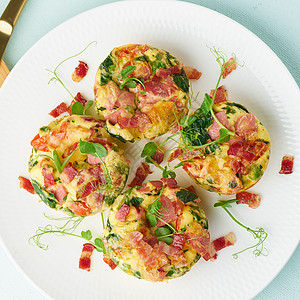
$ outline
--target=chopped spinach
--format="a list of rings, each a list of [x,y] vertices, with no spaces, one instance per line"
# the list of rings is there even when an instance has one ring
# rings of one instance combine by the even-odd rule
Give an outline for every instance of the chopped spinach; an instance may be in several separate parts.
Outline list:
[[[255,180],[256,180],[262,176],[262,166],[260,165],[255,165],[257,166],[253,166],[250,171],[250,172],[252,176],[249,176],[250,179]]]
[[[142,277],[140,272],[139,271],[135,271],[137,272],[133,273],[133,276],[137,277],[139,279],[143,278]]]
[[[105,60],[100,64],[100,69],[105,69],[105,71],[109,73],[111,69],[111,66],[115,65],[114,64],[114,63],[110,54],[109,54]]]
[[[130,204],[133,206],[140,206],[140,205],[143,201],[144,199],[140,197],[132,197],[130,200]]]
[[[152,68],[152,74],[155,74],[157,69],[161,68],[165,69],[167,68],[166,64],[158,60],[153,60],[155,61],[150,61],[150,64]]]
[[[55,197],[53,193],[49,194],[47,191],[40,187],[38,183],[33,179],[32,178],[31,182],[34,189],[36,193],[41,199],[42,201],[50,207],[52,208],[56,208],[57,202],[56,198]]]
[[[112,230],[112,226],[109,220],[110,219],[107,219],[106,230],[107,228],[108,232],[111,232]]]
[[[105,125],[105,128],[108,133],[112,136],[118,139],[122,142],[124,143],[129,142],[133,143],[134,141],[134,139],[130,140],[129,141],[123,138],[122,136],[114,134],[110,132],[107,125]]]
[[[102,86],[108,83],[112,78],[112,72],[115,68],[114,62],[113,61],[111,55],[108,55],[106,59],[101,63],[99,68],[100,68],[101,71],[100,76],[100,85]]]
[[[204,114],[201,109],[197,109],[194,114],[194,118],[192,120],[193,122],[187,126],[183,128],[182,133],[182,137],[184,140],[186,144],[193,146],[200,146],[206,144],[210,137],[207,132],[209,127],[212,123],[213,119],[211,114],[204,115]]]
[[[236,112],[237,111],[228,105],[224,107],[221,109],[225,110],[225,113],[228,114],[235,114]]]
[[[233,181],[231,181],[227,184],[229,187],[229,188],[233,189],[238,185],[237,182]]]
[[[170,269],[166,275],[166,277],[172,277],[176,272],[175,268],[173,267],[172,266],[171,271]]]
[[[30,159],[28,164],[29,166],[29,170],[31,170],[34,166],[38,164],[38,161],[37,160],[32,158],[33,159]]]
[[[234,106],[239,108],[243,110],[248,113],[249,113],[249,112],[246,107],[238,103],[232,102],[227,102],[226,104],[230,106]]]
[[[108,205],[112,205],[114,203],[115,197],[110,196],[106,195],[104,195],[103,201],[107,203]]]
[[[179,200],[183,202],[183,203],[194,202],[194,200],[198,198],[198,196],[192,192],[185,189],[181,189],[180,191],[176,192],[176,195]]]
[[[181,72],[182,73],[176,73],[172,74],[173,79],[176,85],[180,88],[185,92],[188,93],[189,91],[189,82],[185,72],[183,68]]]
[[[111,239],[114,241],[119,241],[120,239],[120,238],[117,234],[113,233],[109,234],[106,238],[107,242],[110,238]]]
[[[44,126],[40,128],[40,131],[45,132],[49,131],[50,129],[48,126]]]

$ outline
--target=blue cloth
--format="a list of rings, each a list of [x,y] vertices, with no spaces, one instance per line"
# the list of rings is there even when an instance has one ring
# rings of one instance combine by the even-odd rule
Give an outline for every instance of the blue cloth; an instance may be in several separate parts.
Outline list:
[[[299,52],[300,46],[300,0],[294,0],[190,0],[189,2],[201,5],[221,13],[240,23],[259,37],[272,49],[283,62],[289,70],[299,86],[300,82],[300,56]],[[49,31],[64,21],[82,12],[100,5],[116,1],[102,0],[77,1],[71,0],[57,0],[45,1],[29,0],[21,15],[3,58],[10,70],[28,49],[37,41]],[[278,299],[287,300],[300,299],[300,245],[287,264],[274,280],[257,296],[255,300]],[[43,299],[39,292],[26,281],[9,259],[4,250],[0,246],[0,260],[1,264],[0,275],[0,291],[1,299],[13,299],[32,300]],[[9,1],[4,0],[0,1],[0,13],[2,13]]]

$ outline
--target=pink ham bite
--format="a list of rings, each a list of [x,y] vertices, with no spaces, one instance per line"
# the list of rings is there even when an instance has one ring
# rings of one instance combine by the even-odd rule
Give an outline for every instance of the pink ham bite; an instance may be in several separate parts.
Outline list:
[[[212,140],[215,140],[219,138],[220,137],[219,132],[219,131],[221,128],[221,127],[217,122],[216,120],[213,120],[213,122],[211,126],[208,131],[208,133]],[[224,125],[227,129],[232,131],[232,128],[227,118],[225,111],[220,111],[215,114],[216,118],[218,119],[220,123]]]
[[[237,119],[235,123],[235,131],[237,135],[243,138],[247,141],[251,141],[256,139],[257,133],[257,124],[254,115],[250,114],[244,114],[237,118]]]

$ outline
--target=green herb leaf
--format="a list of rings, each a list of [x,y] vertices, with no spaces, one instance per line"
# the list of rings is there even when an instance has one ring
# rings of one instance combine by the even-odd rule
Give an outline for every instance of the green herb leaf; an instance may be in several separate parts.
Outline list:
[[[144,147],[141,154],[141,157],[145,157],[147,156],[152,157],[155,153],[157,149],[158,146],[157,146],[155,142],[148,142]]]
[[[123,80],[124,80],[133,73],[136,67],[134,66],[128,66],[124,68],[121,72],[121,76]]]
[[[105,147],[98,143],[93,143],[81,140],[80,141],[79,150],[80,148],[81,153],[85,154],[89,154],[96,157],[103,157],[107,156],[107,151],[105,148]]]
[[[99,252],[103,252],[105,255],[106,251],[105,247],[103,241],[104,240],[99,239],[101,238],[97,238],[94,240],[94,244],[96,245],[96,250]]]
[[[169,227],[165,226],[164,227],[160,227],[155,230],[154,233],[156,237],[157,237],[159,241],[162,241],[168,244],[171,244],[173,241],[173,233],[171,233],[171,231]]]
[[[83,115],[84,109],[83,104],[80,102],[77,101],[72,105],[71,110],[72,115]]]
[[[90,241],[92,239],[92,235],[90,230],[86,230],[88,231],[83,231],[81,232],[81,236],[85,239]]]
[[[124,84],[124,85],[129,88],[135,88],[137,84],[135,81],[129,81]]]
[[[89,100],[86,104],[84,109],[83,114],[87,114],[87,110],[91,107],[92,107],[92,106],[94,102],[93,100]]]
[[[157,224],[157,220],[155,215],[150,213],[146,213],[148,214],[146,216],[149,222],[150,226],[155,227]]]
[[[211,110],[213,103],[212,99],[210,97],[206,92],[205,95],[203,103],[202,103],[200,108],[204,115],[207,115]]]
[[[57,150],[55,149],[53,152],[53,160],[58,171],[60,174],[62,171],[62,164],[59,157]]]
[[[215,202],[214,207],[220,207],[218,206],[225,207],[233,207],[229,204],[234,203],[238,201],[238,199],[231,199],[229,200],[219,200],[216,204]]]

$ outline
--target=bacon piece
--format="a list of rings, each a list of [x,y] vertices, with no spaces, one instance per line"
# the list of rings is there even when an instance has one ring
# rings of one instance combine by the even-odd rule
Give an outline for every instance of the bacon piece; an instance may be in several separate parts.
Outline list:
[[[232,71],[236,69],[236,63],[234,62],[234,58],[230,58],[223,66],[227,68],[225,69],[222,75],[223,79],[225,79]]]
[[[166,223],[169,223],[176,220],[177,218],[177,214],[173,205],[170,199],[166,196],[162,194],[159,200],[161,203],[161,207],[159,217],[164,221],[158,220],[157,223],[156,227],[161,227],[166,225]]]
[[[228,95],[227,91],[223,85],[219,87],[218,86],[216,93],[215,99],[214,100],[214,104],[221,103],[221,102],[225,102],[229,101]],[[211,90],[210,97],[213,98],[213,93],[214,95],[215,90]]]
[[[182,160],[188,160],[198,157],[202,158],[201,157],[203,156],[203,152],[201,149],[191,150],[185,150],[181,148],[177,148],[177,149],[173,151],[170,155],[168,159],[168,162],[170,162],[178,158],[179,158]]]
[[[189,232],[188,231],[187,229],[186,233],[187,243],[199,254],[202,256],[207,252],[208,244],[209,246],[210,237],[209,233],[207,230],[203,229],[198,234]]]
[[[78,194],[79,197],[82,198],[86,197],[93,192],[94,192],[99,184],[99,180],[94,180],[87,183],[87,184],[83,186],[83,188]]]
[[[173,256],[175,257],[179,255],[177,254],[179,254],[181,250],[177,247],[171,246],[162,241],[159,241],[159,247],[160,247],[162,252],[163,252],[169,256]]]
[[[50,169],[44,168],[42,168],[42,174],[44,178],[44,182],[45,188],[47,188],[55,184],[55,182],[53,174]]]
[[[119,108],[113,112],[105,117],[106,120],[109,120],[110,123],[114,125],[114,124],[118,123],[118,119],[121,117],[130,119],[132,116],[132,114],[127,111],[123,108]]]
[[[71,162],[69,162],[64,168],[61,174],[60,175],[61,180],[65,183],[70,183],[74,178],[77,174],[78,172],[76,168],[75,168]]]
[[[101,160],[97,157],[94,156],[90,154],[88,154],[87,157],[87,161],[90,165],[94,165],[101,164]]]
[[[206,254],[203,257],[206,261],[211,260],[215,260],[217,257],[217,252],[223,249],[224,248],[235,244],[236,240],[234,233],[230,232],[230,233],[226,235],[215,240],[209,244]]]
[[[50,115],[55,118],[62,114],[63,113],[68,111],[68,107],[66,103],[64,102],[61,103],[50,112],[49,115]]]
[[[192,67],[188,66],[184,66],[183,68],[186,74],[188,79],[191,80],[193,79],[198,80],[202,75],[203,74],[196,69]]]
[[[63,184],[59,184],[55,189],[54,191],[54,195],[56,199],[57,199],[60,204],[62,204],[64,202],[64,198],[67,194],[67,192]]]
[[[258,194],[252,193],[245,191],[241,192],[236,194],[236,199],[238,199],[240,200],[235,203],[240,204],[246,204],[251,208],[255,209],[256,208],[260,205],[261,200],[261,196]]]
[[[163,182],[161,181],[149,181],[145,183],[144,183],[139,190],[140,193],[147,194],[158,194],[158,193],[161,189],[163,186]]]
[[[143,182],[150,173],[151,175],[150,167],[148,163],[142,162],[140,166],[137,168],[134,179],[132,181],[129,185],[131,187],[135,186],[136,185],[141,186]]]
[[[20,182],[19,183],[20,188],[22,188],[29,192],[29,193],[34,194],[35,194],[35,193],[34,189],[30,180],[22,176],[19,176],[18,178]]]
[[[178,64],[166,69],[160,68],[156,69],[156,76],[161,77],[159,78],[164,78],[164,79],[173,74],[178,73],[176,74],[181,73],[182,67],[182,66]]]
[[[38,133],[33,139],[31,142],[31,146],[36,149],[40,151],[47,152],[49,152],[49,149],[47,145],[47,140],[46,136],[39,137],[41,136]]]
[[[120,208],[117,212],[115,218],[116,216],[116,219],[122,222],[125,222],[126,220],[127,215],[128,215],[130,210],[130,206],[129,206],[124,203],[123,202]]]
[[[143,234],[141,232],[137,231],[133,231],[129,233],[129,240],[132,246],[132,247],[136,248],[139,244],[139,243],[143,238]]]
[[[70,115],[72,114],[71,110],[74,103],[79,102],[83,105],[84,108],[85,106],[87,101],[84,97],[79,91],[74,98],[74,99],[68,107],[68,109],[67,110]]]
[[[186,240],[186,238],[184,234],[174,234],[173,237],[173,241],[172,245],[180,250],[182,250],[185,244]]]
[[[79,268],[85,270],[89,272],[90,271],[91,261],[91,256],[95,248],[92,244],[88,243],[85,243],[83,246],[80,259],[79,262]]]
[[[247,141],[254,141],[257,135],[257,124],[254,115],[250,114],[244,114],[237,118],[237,119],[235,123],[235,131],[237,135],[243,138]]]
[[[117,84],[112,81],[109,81],[105,86],[107,102],[104,107],[111,112],[115,106],[117,107],[121,107],[126,108],[126,106],[130,106],[134,108],[136,107],[135,104],[135,94],[127,91],[123,90],[120,89]]]
[[[169,97],[175,89],[174,87],[166,83],[162,82],[158,80],[153,79],[150,81],[148,81],[144,83],[145,89],[146,87],[146,93],[149,94],[160,97],[165,98]]]
[[[74,202],[68,207],[75,215],[80,216],[88,216],[90,214],[91,210],[86,204],[85,202]]]
[[[162,162],[164,158],[164,154],[163,150],[158,147],[157,146],[155,153],[151,158],[158,164],[160,165]]]
[[[67,148],[64,153],[63,152],[62,158],[65,158],[72,154],[76,148],[78,146],[79,142],[77,142]]]
[[[177,181],[173,178],[161,178],[161,181],[165,184],[163,185],[167,185],[170,189],[174,189],[178,188],[177,183]]]
[[[116,265],[112,260],[113,259],[111,259],[105,254],[103,254],[103,261],[107,264],[108,264],[112,271],[113,270],[117,267],[117,263]]]
[[[212,140],[214,140],[220,137],[219,132],[219,131],[221,128],[221,126],[217,123],[215,119],[214,118],[213,122],[208,131],[208,133]],[[221,112],[217,112],[215,115],[220,122],[221,123],[229,130],[232,130],[231,125],[230,125],[226,115],[225,111],[219,111]]]
[[[294,158],[293,156],[283,156],[281,164],[281,168],[279,172],[281,174],[291,174],[293,172]]]
[[[149,45],[133,44],[131,45],[127,45],[118,50],[118,52],[116,52],[116,55],[120,57],[126,57],[131,59],[137,56],[139,56],[145,52],[149,49]]]
[[[79,92],[78,92],[74,98],[75,102],[80,102],[85,108],[85,105],[87,101],[83,95]]]
[[[72,80],[76,82],[80,82],[86,75],[88,71],[89,67],[88,66],[85,62],[81,61],[80,60],[78,65],[72,74]]]
[[[88,174],[96,178],[96,181],[91,182],[95,185],[100,184],[98,183],[105,184],[106,182],[106,178],[105,176],[103,167],[100,165],[95,166],[97,167],[92,167],[87,170]]]

